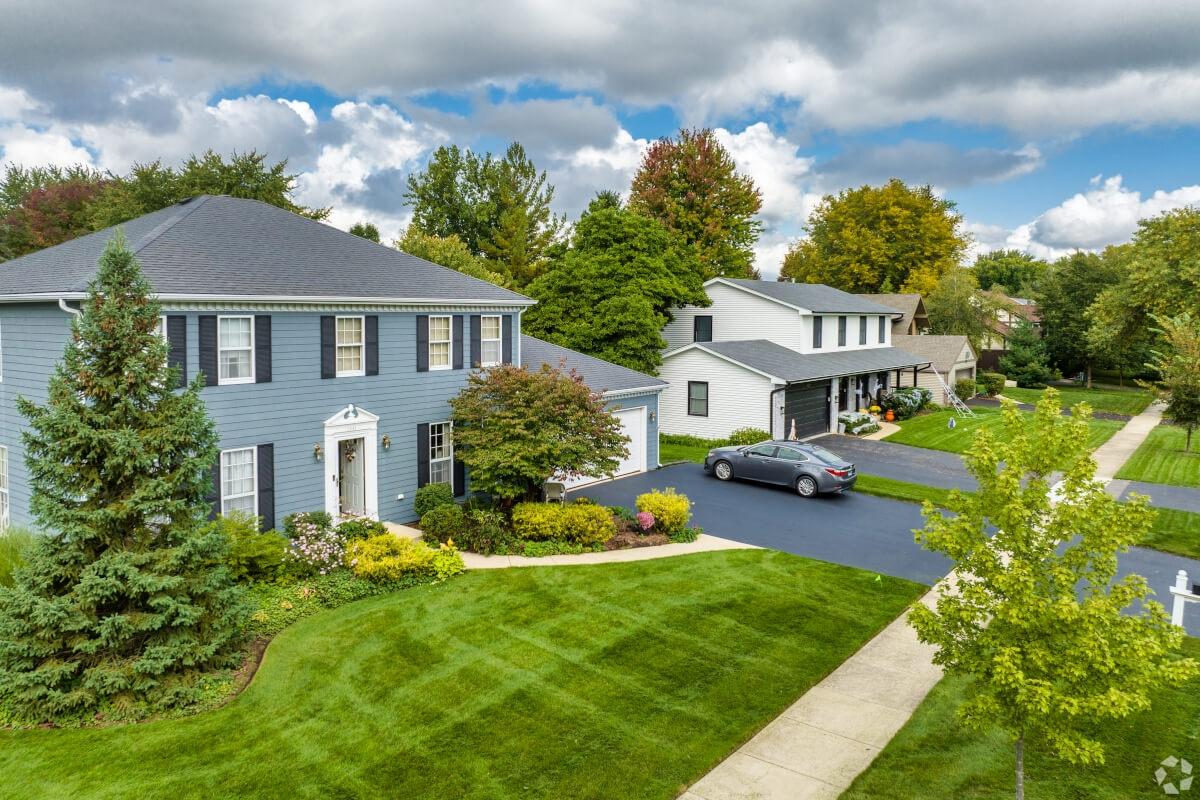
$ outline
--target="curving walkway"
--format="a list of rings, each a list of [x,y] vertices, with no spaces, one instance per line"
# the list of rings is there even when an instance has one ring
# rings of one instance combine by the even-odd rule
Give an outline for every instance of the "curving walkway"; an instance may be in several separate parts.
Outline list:
[[[557,555],[533,558],[522,556],[485,556],[470,552],[460,552],[467,570],[519,567],[586,565],[633,562],[715,551],[738,549],[760,549],[755,546],[702,533],[694,542],[680,543],[571,555]],[[412,527],[385,521],[386,526],[396,535],[414,539],[421,537],[421,531]]]

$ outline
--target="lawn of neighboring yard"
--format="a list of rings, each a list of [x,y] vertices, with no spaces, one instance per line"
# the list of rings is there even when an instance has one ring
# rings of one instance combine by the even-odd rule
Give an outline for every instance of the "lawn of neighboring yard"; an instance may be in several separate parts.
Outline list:
[[[659,460],[663,465],[683,461],[693,462],[702,464],[709,450],[715,447],[721,446],[725,443],[712,440],[705,440],[697,437],[662,434],[659,441],[660,453]]]
[[[936,506],[945,506],[951,490],[898,480],[890,478],[859,473],[853,490],[858,492],[912,502],[922,502],[929,499]]]
[[[841,796],[841,800],[962,800],[970,798],[1012,798],[1014,782],[1013,743],[1000,731],[980,735],[958,726],[953,714],[963,695],[964,679],[952,678],[941,681],[869,768]],[[1154,774],[1162,760],[1172,755],[1200,764],[1200,680],[1189,685],[1156,693],[1150,711],[1105,724],[1096,734],[1104,745],[1106,764],[1094,767],[1076,767],[1049,758],[1036,748],[1026,752],[1026,796],[1038,800],[1124,800],[1165,797],[1161,788],[1156,785]],[[1185,639],[1184,653],[1200,658],[1200,639]]]
[[[1156,508],[1157,514],[1152,528],[1146,540],[1141,543],[1143,546],[1192,558],[1200,559],[1200,514],[1168,508]]]
[[[489,570],[324,612],[293,625],[272,643],[254,683],[227,707],[186,719],[108,729],[0,731],[0,795],[25,798],[488,798],[655,798],[670,799],[713,767],[906,608],[924,589],[912,583],[771,551],[739,550],[622,564]]]
[[[886,441],[957,453],[964,452],[972,443],[975,433],[982,427],[997,428],[1002,425],[1002,410],[993,408],[974,408],[975,417],[957,417],[954,411],[947,410],[924,413],[899,423],[901,430],[888,437]],[[1093,419],[1089,423],[1088,447],[1094,449],[1106,441],[1125,424],[1118,421]],[[956,418],[956,427],[952,431],[948,427],[948,419]]]
[[[1152,397],[1148,391],[1136,387],[1122,388],[1108,386],[1089,389],[1078,387],[1056,387],[1064,408],[1068,408],[1080,402],[1088,402],[1094,411],[1099,411],[1123,414],[1133,416],[1138,414],[1150,404]],[[1002,390],[1002,395],[1022,403],[1036,404],[1042,397],[1044,390],[1030,389],[1012,387]]]
[[[1131,458],[1126,462],[1117,474],[1116,478],[1193,487],[1200,487],[1200,431],[1194,434],[1191,452],[1185,452],[1186,434],[1185,429],[1171,425],[1163,424],[1155,427]]]

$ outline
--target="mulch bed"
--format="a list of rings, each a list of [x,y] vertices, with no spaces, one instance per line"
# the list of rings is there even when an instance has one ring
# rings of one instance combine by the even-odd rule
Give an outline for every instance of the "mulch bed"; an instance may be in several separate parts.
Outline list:
[[[659,533],[644,534],[640,532],[628,530],[619,530],[617,534],[608,540],[603,546],[606,551],[670,544],[670,539],[666,535]]]

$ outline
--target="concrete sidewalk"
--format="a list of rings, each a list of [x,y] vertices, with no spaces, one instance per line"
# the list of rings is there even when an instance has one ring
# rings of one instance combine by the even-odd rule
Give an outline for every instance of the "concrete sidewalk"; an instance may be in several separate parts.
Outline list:
[[[932,663],[934,648],[919,642],[905,614],[892,621],[885,629],[682,795],[680,800],[832,800],[838,797],[871,762],[905,723],[943,674],[940,668]],[[951,575],[928,592],[921,602],[932,606],[939,594],[953,585]]]
[[[1161,422],[1164,406],[1156,401],[1140,414],[1134,417],[1120,430],[1093,452],[1093,456],[1097,464],[1096,478],[1103,480],[1111,480],[1147,437],[1152,430]]]

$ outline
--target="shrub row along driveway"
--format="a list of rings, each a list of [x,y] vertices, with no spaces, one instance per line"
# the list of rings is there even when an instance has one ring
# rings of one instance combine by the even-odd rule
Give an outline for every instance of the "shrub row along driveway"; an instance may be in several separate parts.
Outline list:
[[[930,584],[946,575],[953,565],[944,556],[926,551],[914,541],[913,529],[923,526],[920,505],[852,492],[838,496],[802,499],[790,489],[737,481],[723,483],[705,474],[698,464],[681,464],[577,490],[572,494],[587,496],[603,504],[633,507],[636,496],[653,488],[675,487],[693,500],[693,521],[715,536]],[[1144,548],[1133,548],[1120,558],[1119,574],[1135,573],[1145,576],[1159,601],[1170,607],[1169,591],[1178,569],[1186,569],[1190,575],[1200,576],[1200,561]],[[1200,615],[1192,608],[1186,626],[1190,634],[1200,636]],[[864,472],[874,472],[844,449],[840,449]],[[913,472],[905,480],[922,481],[921,474]]]

